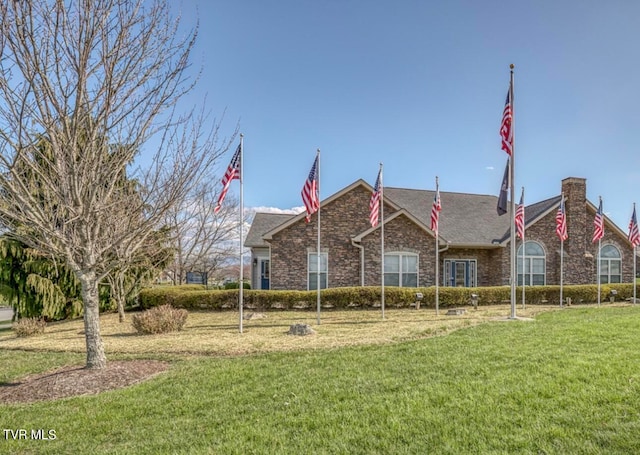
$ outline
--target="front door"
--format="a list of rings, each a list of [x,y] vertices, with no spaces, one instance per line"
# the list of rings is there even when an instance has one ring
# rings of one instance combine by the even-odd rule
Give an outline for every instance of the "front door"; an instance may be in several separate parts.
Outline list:
[[[477,282],[476,271],[476,261],[472,259],[471,260],[457,259],[445,259],[444,264],[444,274],[443,281],[444,286],[457,287],[475,287]]]
[[[270,282],[269,284],[270,276],[270,259],[260,259],[260,289],[270,289]]]

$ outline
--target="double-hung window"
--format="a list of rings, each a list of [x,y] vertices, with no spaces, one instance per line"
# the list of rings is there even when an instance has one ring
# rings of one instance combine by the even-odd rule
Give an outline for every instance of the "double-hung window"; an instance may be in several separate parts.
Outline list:
[[[418,287],[418,255],[411,253],[389,253],[384,255],[384,282],[385,286]]]
[[[328,253],[320,253],[320,259],[319,270],[318,267],[318,257],[317,253],[308,253],[308,290],[318,290],[318,277],[320,281],[320,289],[326,289],[328,285],[327,279],[328,271]]]

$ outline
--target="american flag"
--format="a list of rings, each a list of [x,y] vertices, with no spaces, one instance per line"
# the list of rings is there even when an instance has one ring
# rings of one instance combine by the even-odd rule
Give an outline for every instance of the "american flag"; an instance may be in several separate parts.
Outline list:
[[[524,237],[525,231],[525,220],[524,222],[525,211],[523,197],[524,199],[524,188],[523,188],[519,204],[516,210],[515,215],[515,223],[517,232],[517,236],[521,239],[525,238]]]
[[[307,211],[306,222],[309,222],[312,214],[319,210],[318,183],[318,155],[316,157],[310,171],[307,179],[304,184],[302,191],[301,190],[302,199]]]
[[[604,234],[604,223],[602,205],[602,199],[600,198],[599,206],[594,220],[594,232],[592,242],[595,242],[603,238]]]
[[[560,205],[556,214],[556,233],[558,237],[561,241],[565,241],[568,237],[565,208],[564,201],[564,195],[562,195],[561,201]]]
[[[223,188],[216,205],[214,209],[214,213],[217,214],[220,210],[227,193],[232,180],[236,179],[240,179],[240,169],[242,149],[242,144],[239,144],[224,175],[222,179],[222,184]]]
[[[512,156],[513,141],[512,120],[512,105],[511,94],[512,90],[510,85],[507,95],[501,124],[500,129],[500,135],[502,139],[502,149],[510,156]]]
[[[434,196],[434,199],[431,212],[431,221],[430,226],[431,230],[438,234],[439,224],[439,212],[442,210],[439,189],[437,183],[436,185],[436,192]]]
[[[640,234],[637,221],[636,214],[635,203],[634,206],[633,213],[629,225],[629,233],[628,237],[633,247],[640,245]]]
[[[370,201],[369,205],[370,211],[370,222],[372,227],[376,227],[379,222],[380,201],[382,189],[382,184],[381,180],[382,168],[381,168],[378,173],[373,192]]]

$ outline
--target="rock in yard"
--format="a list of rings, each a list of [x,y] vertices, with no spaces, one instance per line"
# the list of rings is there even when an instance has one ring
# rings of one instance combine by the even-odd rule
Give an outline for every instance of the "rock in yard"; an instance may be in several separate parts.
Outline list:
[[[293,335],[304,336],[308,335],[312,335],[316,333],[308,324],[295,324],[291,325],[289,330],[286,334]]]

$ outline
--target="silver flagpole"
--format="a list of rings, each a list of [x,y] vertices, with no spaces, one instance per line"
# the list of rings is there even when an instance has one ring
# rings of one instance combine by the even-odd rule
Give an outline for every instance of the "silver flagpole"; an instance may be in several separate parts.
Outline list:
[[[522,269],[523,273],[522,290],[522,305],[523,311],[525,308],[525,252],[526,248],[525,233],[524,226],[525,218],[524,220],[526,214],[523,214],[523,227],[522,250]],[[522,194],[521,198],[523,205],[524,210],[524,187],[522,187]],[[517,280],[517,273],[516,278]]]
[[[515,168],[515,112],[514,85],[514,64],[510,64],[510,92],[512,115],[511,125],[512,139],[512,152],[510,162],[510,195],[511,199],[510,226],[510,266],[511,290],[510,294],[511,308],[511,313],[510,318],[516,319],[516,280],[517,276],[516,261],[516,246],[515,223],[515,176],[514,172]]]
[[[634,246],[633,249],[633,257],[634,255],[633,262],[633,302],[635,305],[636,301],[636,264],[637,246]]]
[[[317,171],[318,179],[316,188],[318,193],[316,193],[318,202],[317,219],[317,324],[320,325],[321,323],[320,317],[321,305],[321,291],[320,270],[321,264],[320,227],[321,229],[320,220],[321,209],[320,198],[320,149],[317,149]],[[328,274],[328,269],[327,271],[327,276]],[[328,280],[328,275],[327,277],[327,282]]]
[[[597,303],[599,307],[601,303],[601,281],[600,277],[601,273],[601,263],[600,259],[601,245],[601,238],[599,238],[598,241],[597,265],[597,284],[598,292]],[[600,215],[602,218],[602,225],[604,230],[604,215],[602,212]],[[602,204],[602,199],[600,195],[599,200],[599,208]]]
[[[239,216],[240,220],[240,250],[239,254],[240,258],[239,285],[239,332],[243,334],[243,290],[244,286],[243,279],[243,210],[243,180],[244,176],[243,165],[244,160],[243,155],[244,152],[243,147],[243,134],[240,134],[240,207],[240,212]]]
[[[560,238],[561,243],[560,274],[560,307],[563,308],[563,262],[564,254],[563,250],[564,244],[564,240],[562,236]],[[566,212],[564,209],[564,192],[561,195],[561,207],[563,210],[563,217],[564,217],[563,221],[566,227]]]
[[[563,307],[563,259],[564,255],[563,248],[564,241],[562,239],[561,241],[561,248],[560,269],[560,307]]]
[[[435,296],[436,316],[440,315],[439,314],[439,217],[436,225],[435,248],[436,257],[435,264]],[[436,176],[436,194],[434,197],[438,198],[439,185],[438,176]]]
[[[598,306],[600,306],[601,302],[601,287],[600,278],[601,270],[600,257],[601,243],[601,239],[599,239],[598,242],[598,250],[597,259],[598,263],[597,268],[597,273],[598,295]]]
[[[385,295],[384,272],[384,253],[385,249],[384,236],[384,194],[383,171],[383,163],[380,163],[380,215],[381,237],[381,303],[382,319],[385,319]]]
[[[637,246],[634,244],[632,244],[633,250],[633,278],[632,276],[633,284],[633,302],[635,305],[636,301],[636,264]],[[636,205],[634,201],[633,208],[633,215],[637,214],[636,213],[635,207]],[[638,225],[637,224],[637,219],[632,220]]]

